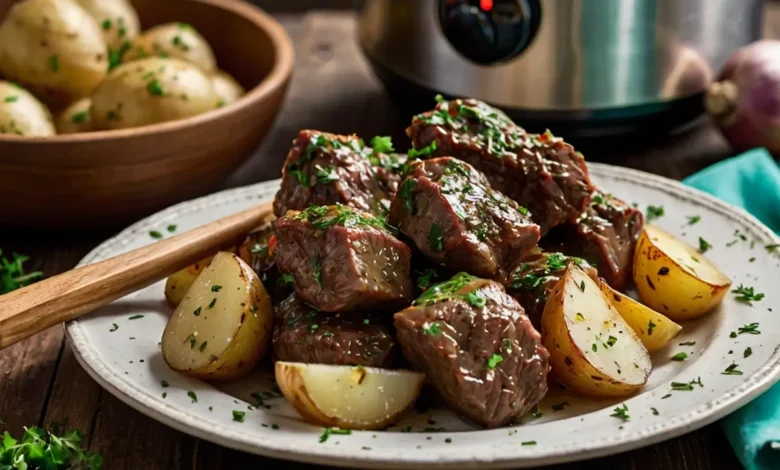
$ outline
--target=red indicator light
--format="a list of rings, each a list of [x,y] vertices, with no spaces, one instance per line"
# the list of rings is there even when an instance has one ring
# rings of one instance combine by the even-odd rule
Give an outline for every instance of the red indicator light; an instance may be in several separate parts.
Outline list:
[[[493,6],[493,0],[480,0],[480,8],[486,12],[492,10]]]

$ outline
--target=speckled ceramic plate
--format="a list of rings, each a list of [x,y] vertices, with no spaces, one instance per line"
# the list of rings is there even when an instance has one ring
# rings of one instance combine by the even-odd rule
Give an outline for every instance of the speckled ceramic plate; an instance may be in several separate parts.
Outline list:
[[[274,389],[270,370],[259,370],[250,377],[236,383],[216,386],[177,374],[164,364],[158,343],[170,312],[164,301],[162,281],[67,325],[67,334],[78,359],[87,372],[106,389],[136,409],[178,430],[232,448],[273,457],[334,465],[383,468],[526,467],[613,454],[675,437],[710,423],[751,400],[775,382],[780,374],[780,322],[775,320],[780,310],[777,282],[780,277],[780,254],[771,254],[765,247],[780,241],[771,231],[746,213],[672,181],[636,171],[594,164],[591,172],[598,185],[643,209],[649,205],[664,206],[666,214],[654,222],[697,247],[700,235],[714,246],[707,254],[733,279],[735,287],[741,283],[767,295],[752,306],[737,302],[730,293],[719,309],[698,321],[685,324],[682,334],[653,358],[654,369],[647,385],[637,395],[622,401],[593,401],[553,390],[539,407],[542,417],[526,417],[522,425],[492,430],[478,430],[441,407],[414,413],[399,424],[383,432],[362,432],[333,436],[321,443],[322,428],[305,424]],[[149,236],[150,229],[164,232],[167,225],[176,224],[182,232],[272,198],[278,186],[278,181],[219,193],[169,208],[136,224],[99,246],[81,262],[86,265],[156,241]],[[609,416],[620,403],[627,405],[630,422]],[[671,391],[670,383],[698,381],[691,391]],[[729,334],[755,321],[761,334]],[[263,394],[265,406],[249,410],[255,391]],[[744,375],[722,375],[725,368],[735,362]],[[245,423],[233,422],[232,410],[247,410]],[[670,357],[682,350],[690,355],[685,362],[670,361]],[[694,226],[688,223],[688,216],[702,217]],[[188,396],[189,390],[197,395],[197,403]],[[753,353],[744,358],[748,346]]]

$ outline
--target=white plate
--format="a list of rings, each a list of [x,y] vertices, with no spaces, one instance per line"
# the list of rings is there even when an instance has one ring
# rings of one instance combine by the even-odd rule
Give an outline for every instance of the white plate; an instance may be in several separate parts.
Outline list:
[[[354,432],[350,435],[333,435],[324,443],[318,442],[323,429],[303,423],[289,405],[273,391],[272,375],[262,370],[244,381],[218,387],[174,373],[163,363],[158,343],[171,310],[164,303],[162,281],[67,325],[67,335],[80,363],[97,382],[130,406],[176,429],[230,448],[274,457],[334,465],[383,468],[462,467],[526,467],[613,454],[675,437],[714,421],[760,394],[779,378],[780,294],[777,290],[780,268],[778,255],[768,253],[764,246],[780,242],[772,232],[752,217],[705,194],[660,177],[621,168],[591,164],[591,173],[598,185],[644,209],[649,205],[664,206],[666,214],[655,223],[697,247],[700,235],[715,247],[707,253],[738,286],[741,282],[767,295],[752,306],[737,302],[731,293],[717,311],[694,323],[686,324],[682,334],[666,349],[654,355],[654,369],[649,382],[640,393],[624,401],[631,419],[627,423],[609,415],[621,401],[593,401],[565,395],[563,391],[553,390],[540,406],[543,416],[514,427],[478,431],[443,408],[414,414],[385,432]],[[190,229],[272,198],[278,186],[277,181],[228,191],[180,204],[139,222],[92,251],[81,263],[89,264],[153,242],[149,230],[165,232],[168,224],[176,224],[179,231]],[[690,391],[670,391],[670,382],[689,382],[700,378],[703,386]],[[751,322],[759,322],[761,335],[741,334],[731,339],[730,333]],[[248,411],[252,392],[265,392],[267,408]],[[721,375],[734,360],[745,375]],[[233,422],[231,410],[247,410],[245,423]],[[671,361],[669,357],[683,350],[690,355],[686,362]],[[687,216],[700,215],[702,221],[690,227]],[[570,404],[561,411],[552,411],[550,406],[564,402]],[[188,397],[188,390],[197,393],[197,404]],[[747,242],[735,237],[735,229],[746,236]],[[743,352],[749,345],[753,355],[744,359]],[[694,340],[696,346],[678,346]],[[533,440],[536,445],[520,445]],[[162,380],[171,385],[163,389]],[[445,428],[433,433],[430,428]]]

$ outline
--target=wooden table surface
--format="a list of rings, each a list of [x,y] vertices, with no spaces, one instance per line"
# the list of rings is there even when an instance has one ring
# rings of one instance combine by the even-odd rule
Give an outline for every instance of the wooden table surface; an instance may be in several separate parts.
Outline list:
[[[303,469],[325,468],[308,465],[282,462],[230,450],[175,431],[135,411],[102,389],[81,369],[65,341],[62,327],[54,327],[0,353],[0,419],[11,433],[20,434],[24,426],[40,425],[46,427],[63,424],[81,431],[90,450],[103,455],[106,470],[222,469],[276,467]],[[278,177],[282,161],[292,139],[300,128],[315,128],[340,133],[355,133],[365,136],[393,134],[396,142],[405,142],[402,131],[409,119],[395,108],[369,70],[354,41],[355,18],[349,11],[313,12],[277,14],[295,42],[297,57],[296,73],[283,110],[267,140],[245,165],[226,182],[225,187],[243,185]],[[591,150],[586,156],[589,160],[599,160],[649,171],[674,178],[681,178],[729,155],[730,149],[717,132],[706,121],[685,132],[660,139],[652,144],[610,151]],[[739,464],[717,423],[677,439],[610,457],[552,467],[556,469],[590,468],[687,470],[739,468]],[[43,270],[47,277],[70,269],[93,247],[116,232],[117,229],[47,233],[0,229],[0,247],[7,252],[15,251],[32,256],[27,268]]]

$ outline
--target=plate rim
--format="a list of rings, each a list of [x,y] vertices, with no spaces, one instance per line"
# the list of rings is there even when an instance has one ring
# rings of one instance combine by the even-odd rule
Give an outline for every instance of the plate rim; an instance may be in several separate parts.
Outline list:
[[[183,410],[153,400],[131,381],[104,365],[86,338],[78,319],[65,324],[66,337],[78,362],[88,375],[110,393],[139,412],[182,432],[230,448],[273,458],[318,464],[368,468],[397,468],[398,463],[410,468],[473,467],[488,468],[529,467],[597,458],[647,446],[696,430],[721,418],[757,397],[780,379],[780,344],[776,345],[766,362],[738,385],[718,397],[693,407],[688,411],[656,425],[641,427],[631,431],[593,441],[578,442],[577,446],[544,446],[538,450],[526,448],[515,456],[505,455],[429,460],[390,458],[375,454],[335,454],[330,448],[308,447],[304,450],[293,444],[285,446],[260,440],[250,441],[231,428],[205,423]],[[587,163],[593,175],[622,180],[650,188],[669,191],[693,204],[706,207],[747,226],[776,243],[780,243],[780,237],[744,209],[731,205],[697,189],[686,186],[675,180],[637,170],[598,163]],[[247,186],[225,190],[176,204],[140,220],[91,250],[77,265],[82,266],[105,256],[104,252],[116,249],[116,244],[145,230],[152,224],[171,217],[246,198],[254,201],[252,194],[278,186],[280,180],[271,180]]]

